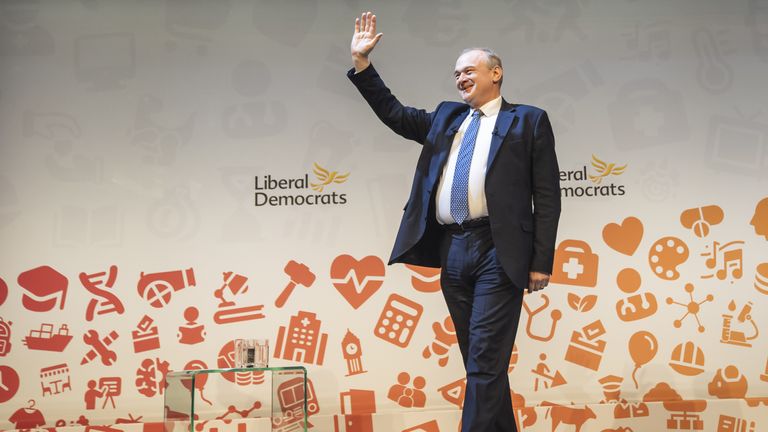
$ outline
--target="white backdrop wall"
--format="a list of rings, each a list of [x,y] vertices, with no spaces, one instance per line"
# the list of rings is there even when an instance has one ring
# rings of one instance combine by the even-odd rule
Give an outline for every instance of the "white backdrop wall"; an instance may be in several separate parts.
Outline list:
[[[381,125],[343,74],[350,66],[348,46],[355,16],[367,9],[376,11],[384,37],[372,57],[378,71],[405,104],[431,109],[441,101],[458,99],[450,77],[456,55],[467,46],[492,46],[504,59],[504,94],[508,101],[541,106],[553,121],[562,176],[563,208],[559,234],[558,273],[570,262],[577,271],[527,299],[510,374],[512,389],[526,401],[520,417],[527,430],[567,430],[556,422],[583,424],[583,430],[687,430],[683,418],[693,419],[690,428],[727,431],[768,429],[768,214],[768,116],[764,81],[768,68],[768,1],[497,0],[493,1],[223,0],[211,1],[3,0],[0,6],[0,264],[0,429],[24,428],[19,416],[40,426],[114,423],[120,419],[162,419],[161,369],[225,365],[226,345],[237,337],[268,337],[273,351],[272,364],[307,365],[320,409],[313,417],[314,430],[331,431],[342,393],[361,389],[375,394],[375,430],[456,430],[462,371],[458,350],[445,328],[446,308],[437,287],[404,266],[385,267],[419,150]],[[377,333],[385,307],[393,297],[419,313],[409,334],[391,342]],[[291,355],[291,336],[279,342],[280,331],[291,333],[291,317],[313,317],[327,341],[298,357]],[[344,358],[342,343],[348,331],[360,340],[362,374]],[[58,348],[39,330],[48,323],[56,334],[64,324],[73,339]],[[274,302],[292,278],[304,279],[281,308]],[[262,384],[221,383],[220,393],[237,393]],[[174,283],[166,298],[145,276]],[[113,341],[83,364],[82,359],[111,332]],[[88,381],[112,394],[89,392]],[[132,333],[150,333],[144,345]]]

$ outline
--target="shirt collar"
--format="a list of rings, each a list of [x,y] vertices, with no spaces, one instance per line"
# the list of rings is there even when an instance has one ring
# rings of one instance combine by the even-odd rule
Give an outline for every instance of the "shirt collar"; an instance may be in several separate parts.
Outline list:
[[[502,102],[502,97],[500,96],[488,102],[479,108],[485,117],[494,116],[498,114],[501,108]],[[470,109],[470,117],[475,111],[475,109]]]

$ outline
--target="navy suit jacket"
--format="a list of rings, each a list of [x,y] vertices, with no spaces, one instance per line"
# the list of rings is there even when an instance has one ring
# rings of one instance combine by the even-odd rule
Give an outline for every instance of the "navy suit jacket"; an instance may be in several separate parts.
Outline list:
[[[559,169],[554,148],[554,138],[547,113],[536,107],[503,102],[493,132],[485,181],[485,192],[493,241],[502,266],[512,282],[520,288],[527,288],[529,271],[551,273],[560,209]],[[372,65],[355,75],[353,68],[347,74],[378,117],[397,134],[423,145],[418,161],[409,198],[407,202],[389,263],[406,263],[429,267],[440,267],[440,244],[443,234],[435,215],[435,194],[455,135],[470,109],[468,104],[443,101],[431,112],[402,105],[386,86]]]

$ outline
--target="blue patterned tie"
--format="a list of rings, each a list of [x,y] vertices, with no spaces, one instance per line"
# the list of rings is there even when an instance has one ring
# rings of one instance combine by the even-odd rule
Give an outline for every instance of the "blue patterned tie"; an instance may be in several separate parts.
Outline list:
[[[455,169],[451,192],[450,212],[456,223],[460,224],[466,220],[469,214],[468,199],[468,184],[471,162],[480,124],[480,117],[483,113],[476,109],[464,134],[458,156]]]

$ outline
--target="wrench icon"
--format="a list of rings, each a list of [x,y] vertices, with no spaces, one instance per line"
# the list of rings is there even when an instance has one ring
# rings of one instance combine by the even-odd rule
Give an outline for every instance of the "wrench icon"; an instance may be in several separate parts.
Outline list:
[[[93,361],[98,356],[104,365],[109,366],[113,364],[117,359],[116,353],[107,347],[119,336],[115,330],[111,331],[107,336],[102,339],[99,338],[99,333],[95,330],[89,330],[83,337],[83,341],[88,345],[91,346],[91,350],[88,351],[82,359],[80,364],[83,365]]]

